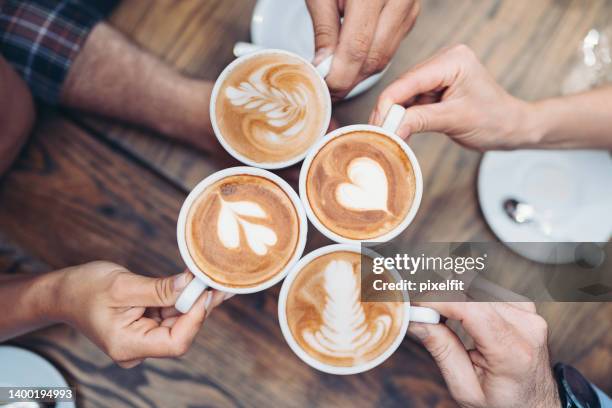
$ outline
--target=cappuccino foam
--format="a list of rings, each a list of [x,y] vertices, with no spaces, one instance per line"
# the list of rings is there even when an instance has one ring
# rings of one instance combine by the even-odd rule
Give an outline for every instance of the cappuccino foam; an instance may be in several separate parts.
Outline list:
[[[312,261],[303,268],[292,283],[288,293],[285,313],[291,334],[300,347],[313,358],[324,364],[340,367],[351,367],[361,365],[375,359],[390,348],[401,332],[405,310],[400,298],[395,302],[360,302],[361,280],[361,254],[348,251],[340,251],[320,256]]]
[[[308,201],[313,213],[323,225],[335,233],[348,239],[363,240],[372,240],[389,232],[395,228],[404,220],[411,208],[414,200],[416,188],[416,179],[410,160],[402,148],[392,139],[382,134],[371,131],[353,131],[334,138],[322,147],[313,159],[307,175],[306,186]]]
[[[281,162],[290,160],[305,153],[320,136],[324,134],[328,126],[330,105],[328,90],[312,66],[293,56],[279,53],[254,56],[233,68],[222,83],[216,102],[215,113],[217,124],[223,137],[232,148],[245,157],[259,163]]]
[[[259,285],[271,279],[285,268],[295,253],[299,237],[299,218],[293,203],[283,189],[274,182],[262,177],[250,175],[237,175],[227,177],[207,187],[194,202],[188,213],[186,227],[186,240],[189,253],[196,264],[208,277],[224,286],[245,288]]]

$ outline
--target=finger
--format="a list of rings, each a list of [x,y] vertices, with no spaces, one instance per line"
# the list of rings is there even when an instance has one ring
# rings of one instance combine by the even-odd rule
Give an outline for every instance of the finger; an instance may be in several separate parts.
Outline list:
[[[130,306],[159,307],[168,307],[173,306],[183,290],[194,277],[190,272],[184,272],[180,274],[168,277],[158,278],[153,278],[135,274],[126,274],[120,278],[123,280],[117,286],[119,293],[117,296],[123,303],[123,307],[127,302]]]
[[[190,311],[176,318],[171,327],[160,325],[153,325],[148,322],[144,322],[140,327],[134,325],[136,333],[132,334],[134,339],[132,345],[134,349],[131,354],[137,358],[156,357],[176,357],[185,354],[202,326],[206,317],[207,311],[206,306],[210,306],[212,299],[212,293],[209,291],[203,294],[196,302]]]
[[[491,353],[496,353],[508,340],[509,325],[493,308],[491,304],[487,302],[418,302],[418,306],[430,307],[450,319],[459,321],[467,332],[473,339],[479,350],[486,356]]]
[[[362,2],[353,0],[347,2],[345,7],[344,20],[341,28],[339,41],[334,56],[330,72],[326,79],[334,99],[341,99],[347,94],[358,79],[361,69],[368,55],[373,39],[377,24],[378,18],[382,10],[382,0],[373,0]]]
[[[382,10],[368,55],[362,67],[361,73],[361,77],[365,78],[384,69],[391,59],[405,35],[407,31],[403,26],[407,15],[414,3],[403,0],[389,0]]]
[[[128,369],[133,368],[137,366],[143,362],[145,360],[141,359],[135,359],[137,360],[132,360],[121,362],[117,362],[117,366],[118,364],[121,368]]]
[[[435,360],[448,387],[452,395],[459,401],[466,403],[482,400],[482,394],[479,382],[471,360],[466,350],[461,341],[458,337],[450,328],[443,324],[435,324],[411,323],[408,330],[419,339]]]
[[[416,105],[407,109],[396,132],[400,137],[405,138],[412,134],[431,131],[435,132],[452,133],[452,128],[456,123],[456,114],[457,110],[453,108],[454,103],[450,102],[437,103],[425,105]]]
[[[211,302],[210,307],[208,307],[208,315],[217,307],[222,303],[227,300],[234,296],[235,295],[231,293],[214,290],[213,293],[212,301]]]
[[[323,61],[325,58],[333,53],[337,45],[340,31],[340,16],[338,6],[335,1],[323,0],[310,0],[306,2],[312,19],[315,38],[315,56],[312,64],[316,65]]]
[[[161,320],[163,320],[169,318],[178,316],[182,314],[182,313],[177,310],[174,306],[170,306],[172,307],[166,307],[158,309],[159,311],[160,316]]]
[[[397,104],[404,105],[413,98],[421,94],[429,92],[437,92],[451,85],[460,68],[453,58],[447,57],[445,53],[441,53],[414,67],[388,86],[379,96],[375,110],[378,117],[379,122],[373,124],[380,125],[385,116],[393,104]]]

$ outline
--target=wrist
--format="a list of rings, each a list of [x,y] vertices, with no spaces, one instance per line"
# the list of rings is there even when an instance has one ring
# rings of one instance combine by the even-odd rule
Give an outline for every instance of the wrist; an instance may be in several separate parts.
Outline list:
[[[64,321],[62,314],[62,295],[61,291],[62,281],[64,280],[65,270],[59,270],[36,277],[33,283],[31,293],[33,313],[38,321],[46,323],[55,323]]]
[[[175,106],[169,109],[163,114],[156,116],[154,125],[153,127],[158,131],[177,140],[201,147],[202,145],[201,140],[207,140],[213,133],[209,112],[210,98],[212,90],[212,82],[197,80],[181,77],[181,79],[175,82],[175,96],[172,102]]]
[[[519,100],[518,105],[518,113],[516,121],[516,127],[514,140],[516,141],[514,148],[536,148],[541,142],[546,132],[547,124],[543,119],[542,109],[539,102],[530,102]]]

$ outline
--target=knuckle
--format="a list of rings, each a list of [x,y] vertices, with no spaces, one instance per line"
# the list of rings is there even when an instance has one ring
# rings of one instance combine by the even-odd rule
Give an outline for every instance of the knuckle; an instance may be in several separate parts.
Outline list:
[[[170,281],[169,279],[157,279],[154,286],[157,299],[161,302],[164,302],[169,296],[172,290],[171,286]]]
[[[319,44],[320,43],[327,43],[331,41],[336,35],[336,27],[330,24],[321,22],[314,23],[314,28],[315,42]]]
[[[363,72],[367,75],[369,75],[383,70],[389,62],[390,58],[384,53],[379,51],[371,51],[368,55],[365,61],[364,66]]]
[[[431,354],[435,361],[439,362],[443,362],[447,360],[450,355],[451,348],[447,342],[438,342],[435,344],[429,344],[428,348]]]
[[[518,366],[528,367],[532,366],[537,356],[537,352],[532,346],[525,342],[515,342],[514,344],[516,348],[515,359],[516,357],[516,362]]]
[[[186,340],[182,340],[173,344],[172,348],[171,349],[171,354],[175,357],[180,357],[185,355],[188,351],[190,347],[190,342]]]
[[[412,121],[411,132],[419,132],[423,130],[428,128],[428,120],[426,115],[423,109],[415,109],[412,114]]]
[[[114,343],[111,343],[106,346],[106,352],[107,354],[112,360],[116,362],[120,362],[125,360],[125,356],[123,351],[121,347],[120,347]]]
[[[538,315],[534,315],[530,323],[531,329],[535,335],[536,339],[539,343],[546,343],[548,336],[548,324],[544,318]]]
[[[451,52],[458,55],[462,58],[476,59],[476,56],[473,50],[467,45],[463,43],[461,43],[456,45],[451,48]]]
[[[352,39],[348,48],[348,54],[349,58],[353,61],[363,61],[367,58],[370,46],[370,41],[368,35],[361,34],[357,35]]]

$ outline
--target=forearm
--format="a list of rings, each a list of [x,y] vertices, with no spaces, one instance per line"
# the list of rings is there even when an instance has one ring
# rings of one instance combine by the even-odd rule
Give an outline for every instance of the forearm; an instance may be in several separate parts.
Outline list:
[[[605,149],[612,149],[612,108],[612,87],[606,87],[580,94],[543,100],[530,105],[529,119],[524,122],[528,128],[525,132],[531,134],[530,143],[527,147],[570,149],[588,148]]]
[[[119,119],[131,123],[144,126],[180,140],[197,144],[201,147],[206,147],[200,140],[212,134],[208,110],[210,95],[213,86],[210,82],[189,78],[177,72],[153,56],[134,45],[123,35],[105,23],[99,23],[92,31],[70,70],[61,92],[61,103],[66,106]]]
[[[2,341],[59,321],[60,317],[57,308],[59,287],[63,271],[57,271],[42,275],[13,276],[0,278],[0,310],[4,311],[3,316],[0,320],[0,341]]]

